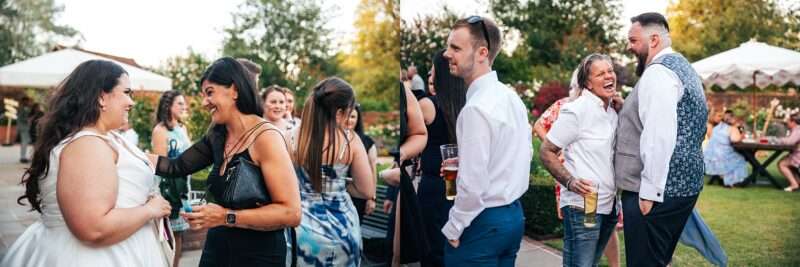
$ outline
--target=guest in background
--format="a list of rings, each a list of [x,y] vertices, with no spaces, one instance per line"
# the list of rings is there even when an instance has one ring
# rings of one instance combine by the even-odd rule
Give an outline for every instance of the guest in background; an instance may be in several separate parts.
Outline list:
[[[264,118],[270,123],[279,129],[282,130],[285,136],[291,131],[291,125],[284,119],[286,112],[286,97],[284,88],[277,85],[271,85],[264,90],[261,95],[264,107]]]
[[[377,184],[377,175],[376,166],[378,157],[377,154],[377,149],[373,140],[373,139],[364,133],[363,116],[360,105],[356,104],[353,112],[351,112],[346,124],[346,133],[349,139],[353,138],[357,135],[361,140],[367,153],[371,174],[375,184]],[[353,192],[354,188],[350,187],[348,189],[359,216],[359,221],[363,223],[363,217],[372,213],[376,205],[376,198],[368,199],[360,198]],[[348,177],[352,177],[352,175],[348,173]]]
[[[440,146],[446,144],[456,144],[456,123],[458,116],[466,101],[466,86],[463,79],[452,75],[449,71],[449,61],[443,56],[444,50],[436,52],[433,56],[433,66],[429,79],[433,81],[429,89],[436,90],[439,94],[423,97],[419,102],[428,134],[428,139],[425,148],[422,152],[420,161],[422,174],[419,183],[417,195],[420,205],[422,217],[426,233],[431,246],[431,252],[420,261],[423,267],[444,266],[443,256],[446,239],[441,230],[447,221],[449,211],[454,202],[446,199],[444,179],[440,176],[440,169],[442,165],[442,158]]]
[[[724,185],[730,188],[739,183],[743,182],[748,175],[747,162],[743,156],[735,151],[731,143],[738,143],[744,138],[738,128],[742,120],[735,117],[732,110],[726,110],[724,114],[722,121],[713,128],[708,144],[703,153],[706,174],[711,175],[718,175],[722,176]]]
[[[800,142],[800,117],[800,112],[791,116],[786,123],[790,131],[789,135],[780,139],[778,143],[789,145],[794,145],[795,149],[790,155],[786,156],[780,160],[778,166],[780,171],[787,179],[789,186],[784,189],[784,191],[791,192],[798,190],[800,187],[798,184],[798,178],[796,174],[792,169],[793,167],[796,171],[800,166]]]
[[[32,102],[31,98],[24,96],[19,103],[19,106],[17,114],[17,135],[20,140],[20,156],[19,163],[29,163],[30,161],[27,154],[28,145],[31,143],[30,128],[30,118]]]
[[[248,59],[242,58],[237,58],[236,60],[245,68],[249,75],[248,75],[253,81],[255,88],[260,88],[259,81],[259,77],[261,74],[262,70],[261,66],[255,63]]]
[[[298,128],[301,122],[300,118],[296,117],[294,112],[295,108],[295,95],[292,89],[284,88],[284,91],[286,99],[286,114],[284,118],[289,124],[291,129]]]
[[[41,118],[44,114],[40,104],[34,102],[31,108],[30,121],[30,129],[29,133],[31,138],[31,143],[34,144],[36,143],[38,135],[37,131],[38,129],[38,123]]]
[[[410,81],[411,81],[411,89],[414,96],[418,99],[425,95],[425,83],[421,76],[416,72],[418,71],[416,66],[413,65],[408,67],[407,73]]]
[[[156,114],[156,125],[152,131],[152,153],[161,156],[171,158],[175,158],[189,148],[191,141],[183,121],[187,116],[187,105],[184,97],[178,90],[171,90],[163,93],[159,101]],[[189,225],[179,214],[182,204],[182,199],[186,199],[189,189],[188,185],[189,177],[164,178],[160,178],[160,190],[161,194],[170,204],[172,208],[170,216],[170,226],[175,237],[175,252],[173,264],[174,267],[179,266],[182,249],[182,233],[189,229]]]

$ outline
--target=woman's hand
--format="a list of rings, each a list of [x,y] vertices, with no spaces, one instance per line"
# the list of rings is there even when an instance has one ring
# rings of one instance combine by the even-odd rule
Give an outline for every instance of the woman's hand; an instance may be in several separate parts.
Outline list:
[[[366,202],[365,209],[364,211],[365,215],[369,215],[372,214],[376,206],[376,201],[371,199],[368,199]]]
[[[210,203],[209,204],[196,206],[192,206],[192,212],[190,213],[181,212],[181,216],[186,219],[192,229],[195,230],[207,229],[227,224],[225,219],[228,210],[216,204]]]
[[[162,196],[158,195],[154,195],[143,205],[147,208],[151,215],[151,218],[155,219],[156,218],[161,218],[170,215],[171,211],[171,206],[169,202],[165,200]]]

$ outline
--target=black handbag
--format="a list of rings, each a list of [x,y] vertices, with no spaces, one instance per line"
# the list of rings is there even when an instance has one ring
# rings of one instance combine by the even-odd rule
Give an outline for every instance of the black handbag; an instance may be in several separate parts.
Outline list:
[[[223,194],[221,202],[226,206],[234,210],[249,209],[255,208],[271,203],[271,198],[266,187],[261,171],[260,167],[251,161],[243,157],[239,157],[231,162],[232,164],[227,171],[226,182],[226,189]]]

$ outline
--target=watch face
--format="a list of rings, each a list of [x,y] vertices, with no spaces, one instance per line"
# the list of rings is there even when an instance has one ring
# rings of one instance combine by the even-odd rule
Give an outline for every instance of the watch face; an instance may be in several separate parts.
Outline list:
[[[236,217],[234,213],[228,213],[226,216],[226,223],[229,224],[235,224],[236,220]]]

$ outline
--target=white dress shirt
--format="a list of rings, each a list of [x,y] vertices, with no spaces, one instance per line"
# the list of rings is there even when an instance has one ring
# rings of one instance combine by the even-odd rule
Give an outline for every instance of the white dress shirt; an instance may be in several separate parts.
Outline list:
[[[454,205],[449,213],[449,219],[442,229],[442,233],[450,240],[458,240],[462,233],[484,209],[507,205],[520,198],[529,186],[530,162],[532,158],[532,137],[527,115],[527,110],[520,98],[514,91],[498,81],[496,72],[490,72],[480,77],[471,83],[467,92],[467,100],[457,119],[457,135],[459,154],[459,167],[457,179],[457,194]]]
[[[606,109],[602,100],[597,96],[585,89],[583,94],[574,101],[566,104],[561,108],[558,118],[554,123],[546,138],[552,143],[560,148],[564,149],[565,167],[573,177],[590,180],[595,184],[599,184],[598,204],[597,209],[597,214],[610,214],[612,210],[616,193],[613,162],[615,138],[618,116],[611,104]],[[580,207],[584,207],[584,200],[583,196],[567,190],[567,188],[562,186],[560,194],[559,208],[569,205]]]
[[[643,164],[639,194],[640,198],[657,202],[663,202],[666,181],[669,171],[669,164],[676,145],[677,133],[677,105],[684,92],[684,87],[677,74],[661,64],[654,64],[647,67],[638,83],[638,94],[639,108],[638,112],[643,128],[640,140],[640,154]],[[676,53],[668,46],[654,56],[654,60],[667,54]]]

